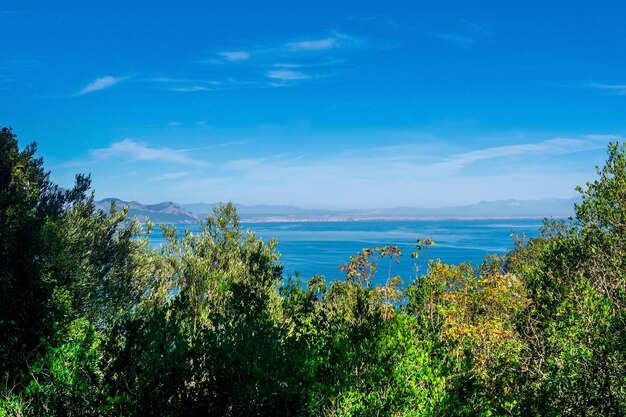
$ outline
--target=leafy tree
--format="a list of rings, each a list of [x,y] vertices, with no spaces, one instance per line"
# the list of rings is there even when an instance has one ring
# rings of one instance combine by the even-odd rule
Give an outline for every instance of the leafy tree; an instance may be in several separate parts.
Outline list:
[[[40,345],[40,339],[50,335],[51,331],[50,323],[46,320],[47,314],[46,304],[51,295],[51,288],[43,277],[48,253],[44,230],[46,222],[49,218],[59,218],[64,202],[64,196],[49,180],[49,175],[44,172],[41,159],[34,158],[36,147],[32,144],[20,152],[16,137],[10,129],[3,128],[0,132],[0,306],[0,372],[6,378],[7,372],[22,369],[34,350]]]
[[[520,367],[520,354],[525,344],[516,331],[515,319],[531,301],[526,298],[524,286],[516,276],[502,271],[502,258],[487,258],[477,271],[470,264],[446,265],[438,261],[431,263],[428,273],[415,280],[406,291],[408,301],[403,311],[415,317],[418,337],[430,342],[429,354],[437,358],[440,376],[445,382],[445,391],[436,410],[447,415],[501,415],[520,414],[517,405],[519,400],[516,374]]]
[[[439,416],[443,415],[622,416],[626,413],[626,165],[626,147],[611,143],[607,163],[597,171],[600,178],[581,189],[582,203],[576,205],[576,217],[566,221],[547,220],[538,239],[518,240],[507,257],[488,257],[479,267],[428,262],[427,270],[403,288],[401,278],[392,274],[392,267],[403,255],[395,245],[363,249],[342,266],[346,279],[329,282],[317,275],[304,284],[298,276],[283,278],[275,241],[266,242],[241,228],[233,204],[220,205],[202,224],[199,234],[162,225],[166,242],[158,249],[150,249],[146,238],[139,238],[140,227],[114,206],[108,214],[96,211],[88,177],[78,176],[72,190],[61,190],[49,180],[33,144],[20,151],[15,135],[8,129],[0,130],[0,371],[5,387],[0,393],[0,417],[15,415],[169,415],[302,415],[355,416],[384,415]],[[417,241],[415,257],[434,243],[431,238]],[[385,286],[374,287],[373,276],[387,273]]]
[[[609,156],[605,165],[598,169],[599,178],[578,189],[582,196],[582,203],[576,205],[576,216],[569,223],[547,221],[540,237],[526,242],[520,242],[510,256],[510,271],[522,278],[532,302],[520,322],[520,332],[528,342],[524,370],[519,379],[524,385],[525,396],[524,407],[528,415],[557,415],[620,416],[626,414],[626,311],[624,302],[626,257],[624,247],[626,208],[626,148],[615,143],[609,146]]]
[[[216,207],[214,216],[209,216],[197,235],[186,230],[182,238],[174,227],[161,227],[167,243],[151,256],[152,280],[135,312],[112,330],[107,350],[112,360],[106,368],[107,378],[116,395],[133,399],[128,408],[129,414],[148,415],[294,415],[302,403],[302,393],[296,382],[301,363],[295,363],[299,356],[290,354],[286,331],[280,320],[280,299],[278,291],[282,271],[273,241],[266,244],[252,233],[242,232],[233,204]]]
[[[29,403],[37,403],[39,394],[50,404],[50,390],[62,393],[64,384],[58,384],[58,372],[70,372],[68,367],[61,371],[60,364],[72,363],[73,370],[80,366],[74,353],[88,337],[100,338],[95,331],[115,322],[121,313],[131,308],[143,291],[145,274],[141,274],[142,249],[148,242],[134,239],[139,231],[138,224],[126,221],[126,214],[113,208],[109,215],[95,209],[92,195],[87,194],[90,184],[89,177],[77,175],[75,186],[69,190],[61,190],[51,182],[40,158],[35,158],[36,146],[32,144],[20,151],[16,137],[10,129],[4,128],[0,132],[0,306],[0,375],[4,379],[5,397],[20,398],[26,394]],[[99,385],[90,377],[82,380],[82,387],[89,390]],[[96,374],[91,372],[73,374],[77,377]],[[76,341],[76,345],[67,345],[67,339]],[[84,335],[76,340],[75,334]]]

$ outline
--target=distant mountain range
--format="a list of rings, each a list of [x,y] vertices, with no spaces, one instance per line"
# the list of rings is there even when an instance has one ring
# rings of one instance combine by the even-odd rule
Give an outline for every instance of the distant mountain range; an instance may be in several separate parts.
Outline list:
[[[260,220],[274,218],[287,218],[300,219],[313,218],[322,220],[337,217],[348,217],[357,212],[355,211],[322,210],[316,209],[304,209],[292,206],[280,205],[246,205],[235,203],[234,204],[238,214],[242,219],[251,220]],[[183,208],[201,217],[205,217],[209,214],[213,212],[213,208],[220,203],[193,203],[191,204],[178,204]]]
[[[138,220],[143,223],[148,219],[158,224],[163,223],[195,223],[200,219],[197,215],[171,202],[166,202],[150,205],[145,205],[136,201],[125,201],[115,198],[108,198],[94,202],[97,208],[104,211],[109,211],[113,202],[119,208],[126,207],[130,208],[128,212],[130,217],[137,216]]]
[[[304,209],[292,206],[280,205],[252,205],[234,204],[242,221],[258,222],[265,221],[330,221],[353,220],[389,220],[433,218],[498,218],[531,217],[568,217],[574,213],[574,203],[579,202],[579,198],[566,199],[514,200],[483,201],[475,204],[431,209],[407,207],[373,210],[336,210]],[[134,201],[129,202],[114,198],[108,198],[96,202],[96,207],[108,212],[112,201],[119,207],[128,206],[130,216],[137,216],[142,223],[148,218],[155,223],[194,223],[210,214],[218,203],[202,203],[180,204],[169,202],[147,205]]]
[[[380,210],[372,213],[388,216],[397,217],[436,217],[440,218],[461,217],[470,218],[517,217],[567,217],[574,214],[574,204],[580,201],[579,197],[569,199],[516,200],[516,199],[489,201],[482,201],[475,204],[432,209],[414,208],[395,208],[387,210]]]
[[[485,201],[469,205],[428,209],[424,208],[404,207],[373,210],[336,210],[304,209],[292,206],[250,205],[234,204],[241,218],[247,220],[307,220],[342,220],[393,219],[438,218],[457,218],[530,217],[568,217],[574,213],[574,203],[579,202],[579,197],[569,199],[511,200]],[[203,218],[212,211],[216,203],[195,203],[193,204],[178,204],[183,208]]]

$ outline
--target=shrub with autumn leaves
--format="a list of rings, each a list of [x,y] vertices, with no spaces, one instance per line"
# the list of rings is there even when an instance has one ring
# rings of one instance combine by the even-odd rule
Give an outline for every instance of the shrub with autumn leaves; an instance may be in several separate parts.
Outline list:
[[[0,130],[0,212],[0,288],[0,416],[145,416],[238,416],[242,415],[313,416],[622,416],[626,414],[626,148],[612,143],[606,165],[598,170],[599,178],[584,189],[574,218],[569,221],[547,221],[539,238],[517,240],[509,255],[488,257],[481,265],[450,265],[434,260],[417,276],[401,277],[393,274],[393,266],[403,258],[400,248],[393,245],[364,249],[341,266],[346,278],[330,281],[319,275],[306,280],[283,276],[275,241],[266,242],[241,228],[233,204],[219,206],[195,234],[164,226],[165,245],[151,250],[137,223],[126,219],[126,211],[98,212],[87,192],[90,179],[79,175],[74,189],[62,192],[50,180],[32,146],[20,151],[12,130]],[[427,256],[432,238],[417,241],[411,257]],[[373,285],[375,275],[383,274],[384,285]]]

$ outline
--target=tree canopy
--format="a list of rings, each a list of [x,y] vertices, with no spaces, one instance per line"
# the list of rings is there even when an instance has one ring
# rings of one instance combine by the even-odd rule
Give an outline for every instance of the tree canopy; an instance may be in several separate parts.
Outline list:
[[[0,415],[67,416],[313,415],[340,416],[400,415],[415,416],[623,416],[626,412],[626,149],[617,143],[609,145],[607,163],[598,169],[598,178],[579,189],[582,199],[572,220],[546,220],[540,236],[532,239],[518,238],[508,255],[487,257],[481,265],[448,265],[435,260],[417,277],[388,276],[385,287],[371,284],[379,262],[401,262],[402,253],[393,245],[365,249],[344,263],[345,279],[328,282],[322,275],[305,280],[283,275],[275,241],[266,242],[242,228],[233,204],[220,205],[202,224],[199,234],[161,225],[166,244],[154,250],[140,234],[141,226],[114,205],[107,214],[95,209],[88,176],[77,175],[73,189],[63,191],[51,182],[34,144],[21,149],[13,131],[3,127],[0,134],[0,372]],[[428,239],[416,242],[416,250],[434,243]]]

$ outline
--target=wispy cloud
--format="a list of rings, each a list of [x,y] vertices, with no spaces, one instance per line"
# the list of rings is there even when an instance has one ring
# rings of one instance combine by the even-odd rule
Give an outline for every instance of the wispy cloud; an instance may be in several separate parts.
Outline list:
[[[474,47],[479,41],[492,40],[495,35],[495,31],[492,26],[484,22],[475,22],[463,19],[452,24],[444,25],[449,27],[448,30],[444,30],[439,32],[435,31],[432,36],[447,42],[461,47],[467,49]]]
[[[189,157],[182,151],[166,148],[152,148],[143,143],[128,139],[114,143],[108,148],[95,149],[91,151],[91,155],[95,158],[101,160],[109,160],[116,157],[124,158],[136,161],[155,161],[198,166],[207,165],[202,161],[196,160]]]
[[[7,86],[16,81],[21,77],[41,65],[39,61],[28,59],[18,59],[2,63],[0,63],[0,88]]]
[[[41,65],[39,61],[31,59],[16,59],[18,60],[13,60],[0,64],[0,72],[8,72],[25,71],[33,69]]]
[[[484,21],[473,21],[465,19],[435,18],[431,17],[413,21],[411,25],[403,24],[387,16],[380,15],[365,17],[350,17],[349,20],[360,26],[367,28],[369,32],[375,31],[379,37],[378,42],[384,39],[387,44],[378,45],[383,48],[393,45],[397,46],[405,44],[408,38],[419,37],[426,37],[440,40],[465,49],[469,49],[484,41],[493,40],[496,32],[492,25]]]
[[[287,48],[293,51],[310,51],[325,50],[337,47],[338,43],[337,39],[332,37],[327,37],[327,38],[311,40],[307,40],[295,42],[290,42],[286,44]]]
[[[130,171],[132,172],[121,173],[116,175],[112,175],[108,178],[113,179],[117,179],[135,177],[139,175],[140,174],[136,171]]]
[[[274,66],[272,67],[278,68],[295,69],[300,68],[304,65],[300,64],[288,63],[277,63],[272,65]]]
[[[225,51],[227,52],[223,52],[219,53],[220,56],[226,60],[231,62],[246,61],[250,59],[250,53],[246,51]]]
[[[434,35],[438,38],[443,40],[457,45],[468,49],[472,47],[475,43],[475,41],[472,37],[459,35],[448,33],[441,33]]]
[[[166,84],[175,83],[192,82],[195,80],[186,78],[161,77],[154,77],[146,80],[145,81],[153,83],[162,83]]]
[[[229,80],[219,81],[212,79],[186,78],[179,78],[159,77],[146,80],[149,82],[163,85],[165,89],[173,92],[188,93],[192,92],[213,91],[221,90],[227,88]]]
[[[272,79],[275,79],[283,81],[288,81],[305,80],[311,77],[302,72],[284,69],[280,69],[278,70],[271,70],[267,72],[267,76]]]
[[[255,142],[255,140],[249,139],[243,140],[237,140],[220,143],[213,144],[211,145],[193,148],[184,149],[184,152],[193,152],[197,151],[213,149],[229,147],[234,146],[238,146],[247,145],[251,143]]]
[[[216,91],[237,89],[282,87],[295,85],[301,82],[331,77],[341,73],[337,68],[346,68],[349,64],[349,56],[363,49],[366,43],[360,38],[339,32],[331,32],[323,36],[294,39],[249,45],[245,48],[227,49],[216,52],[210,57],[196,62],[203,65],[211,65],[215,73],[223,75],[212,81],[216,84],[210,84],[201,80],[182,80],[178,82],[172,81],[167,88],[171,91],[185,93],[203,91]],[[165,78],[163,82],[168,82],[170,78]]]
[[[0,10],[0,15],[4,15],[9,16],[16,15],[25,14],[28,12],[21,10]]]
[[[322,52],[327,53],[332,50],[337,50],[341,49],[342,53],[346,53],[361,43],[358,38],[342,33],[335,32],[328,36],[322,37],[253,45],[241,50],[230,50],[217,52],[216,56],[199,62],[207,64],[219,64],[225,62],[244,62],[249,61],[249,65],[265,65],[276,61],[298,59],[306,59],[307,56],[315,56]]]
[[[222,81],[206,80],[207,81],[197,80],[199,84],[181,85],[179,83],[175,83],[179,85],[172,85],[167,88],[169,91],[181,93],[207,92],[224,91],[248,88],[260,88],[267,87],[267,83],[264,83],[260,80],[237,79],[232,77],[228,77]]]
[[[212,91],[213,89],[209,87],[202,86],[196,85],[192,85],[194,86],[184,87],[173,87],[169,88],[170,91],[177,92],[191,92],[208,91]]]
[[[489,24],[485,22],[478,22],[462,19],[460,21],[461,26],[474,33],[479,35],[483,35],[489,37],[495,36],[495,31],[493,27]]]
[[[573,187],[589,179],[589,161],[599,158],[608,141],[624,138],[599,135],[547,137],[519,142],[521,135],[501,136],[502,146],[479,146],[475,140],[466,140],[467,146],[459,152],[458,142],[417,131],[358,132],[366,145],[357,148],[325,147],[305,151],[287,148],[282,156],[260,147],[247,147],[240,152],[206,152],[212,163],[210,173],[205,170],[192,171],[191,164],[184,159],[200,154],[199,150],[158,148],[128,140],[94,152],[98,160],[110,158],[165,161],[180,164],[181,169],[164,169],[156,173],[153,168],[134,182],[138,190],[152,190],[156,200],[166,192],[168,198],[189,201],[211,199],[230,200],[251,204],[291,204],[309,207],[377,208],[387,206],[432,207],[511,198],[532,199],[551,197],[569,198],[575,194]],[[328,143],[336,136],[344,136],[346,132],[328,132],[320,142]],[[387,138],[385,145],[377,146],[379,136]],[[581,154],[571,157],[562,157],[576,152]],[[307,140],[317,140],[314,135]]]
[[[151,178],[146,181],[150,182],[161,181],[166,181],[178,179],[188,176],[190,174],[187,172],[174,172],[170,173],[165,173],[161,175]]]
[[[626,95],[626,84],[619,85],[613,84],[597,84],[595,83],[590,85],[591,88],[602,90],[607,90],[612,92],[617,95]]]
[[[500,158],[515,157],[532,157],[538,155],[546,156],[549,155],[561,155],[604,148],[609,141],[616,138],[611,136],[601,135],[588,135],[581,138],[553,138],[536,143],[530,143],[493,147],[457,154],[452,156],[441,162],[434,164],[433,167],[440,170],[455,171],[459,170],[475,162]]]
[[[569,197],[573,195],[573,187],[586,179],[587,172],[573,170],[571,163],[561,164],[560,155],[604,149],[608,141],[621,138],[602,135],[589,135],[577,137],[553,137],[541,141],[474,149],[466,152],[450,153],[451,146],[430,143],[368,148],[340,151],[323,155],[288,155],[229,160],[215,168],[223,171],[221,176],[233,178],[215,191],[237,201],[274,201],[311,206],[320,195],[326,196],[326,204],[333,204],[332,200],[347,202],[350,207],[384,206],[386,200],[395,205],[422,206],[426,205],[468,203],[483,199]],[[186,185],[192,187],[194,178]],[[488,162],[487,167],[478,164]],[[492,187],[484,187],[487,182]]]
[[[127,79],[129,77],[123,77],[106,76],[99,78],[94,81],[83,88],[77,95],[82,95],[91,93],[105,89],[113,86]]]
[[[246,170],[260,165],[266,162],[268,160],[265,158],[250,158],[246,159],[241,159],[231,160],[220,166],[225,169],[232,170]]]

